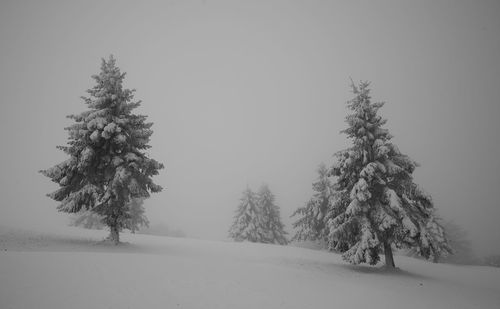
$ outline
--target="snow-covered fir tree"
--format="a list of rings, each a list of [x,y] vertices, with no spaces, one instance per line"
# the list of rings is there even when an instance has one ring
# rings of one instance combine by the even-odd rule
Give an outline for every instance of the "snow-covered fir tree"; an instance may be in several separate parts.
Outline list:
[[[124,227],[134,233],[143,227],[145,228],[149,227],[149,221],[145,215],[145,210],[143,205],[144,201],[143,197],[139,198],[132,198],[128,204],[128,218],[125,223]]]
[[[266,232],[264,228],[264,221],[261,212],[257,195],[248,187],[244,192],[234,218],[234,222],[229,231],[229,237],[237,241],[242,241],[259,242],[263,243],[267,242]]]
[[[267,185],[263,184],[260,188],[258,192],[258,203],[260,212],[260,216],[262,217],[263,226],[266,236],[265,242],[283,245],[289,244],[286,237],[287,233],[284,229],[284,224],[281,222],[280,211],[279,207],[275,203],[275,197]]]
[[[91,210],[82,209],[80,212],[74,214],[70,217],[70,221],[69,226],[81,227],[86,229],[90,229],[101,230],[107,226],[103,222],[103,217],[96,213]]]
[[[462,252],[458,255],[457,249],[455,246],[455,240],[454,233],[458,230],[454,230],[459,226],[447,224],[437,215],[433,215],[427,224],[427,230],[430,235],[429,239],[430,239],[432,247],[437,249],[430,256],[435,263],[439,262],[454,263],[467,263],[465,259],[460,262],[461,258],[465,258],[468,253]],[[420,247],[412,247],[405,253],[409,256],[419,258],[425,257],[427,255],[422,253]],[[470,259],[467,261],[471,262],[474,260]],[[446,235],[443,233],[446,229]]]
[[[59,189],[47,195],[59,203],[58,210],[62,212],[75,213],[88,209],[103,217],[104,222],[110,229],[110,238],[116,245],[119,241],[119,231],[124,228],[130,228],[126,223],[130,216],[127,205],[132,198],[147,198],[151,192],[159,192],[163,188],[153,182],[152,178],[164,165],[148,157],[146,150],[150,148],[148,144],[152,133],[152,123],[146,122],[146,116],[135,114],[131,112],[140,105],[140,101],[133,101],[133,90],[124,89],[122,85],[125,76],[116,65],[114,57],[110,56],[108,60],[103,59],[100,74],[92,76],[96,83],[94,87],[88,90],[90,97],[82,97],[88,109],[80,114],[68,116],[76,122],[67,128],[69,135],[67,146],[59,146],[70,158],[54,167],[41,171],[46,176],[59,185]]]
[[[328,238],[332,244],[336,244],[346,260],[354,264],[363,263],[376,264],[379,260],[379,254],[384,252],[386,267],[395,268],[392,248],[415,247],[422,256],[430,258],[450,250],[442,228],[435,220],[433,203],[430,196],[414,183],[412,174],[417,166],[415,162],[401,152],[391,141],[392,136],[383,127],[386,121],[376,113],[385,103],[371,101],[369,86],[369,82],[362,82],[357,86],[352,84],[354,98],[348,102],[348,108],[353,112],[345,118],[349,128],[343,131],[353,142],[353,146],[335,154],[336,162],[329,171],[336,179],[334,187],[336,191],[327,215]]]
[[[145,214],[145,210],[143,206],[143,198],[132,198],[127,206],[127,213],[128,219],[126,219],[124,223],[124,227],[134,233],[143,227],[149,227],[149,222]],[[104,217],[98,214],[91,210],[83,209],[80,212],[73,215],[70,220],[70,225],[73,226],[82,227],[88,229],[96,229],[100,230],[105,228],[106,226],[104,223]]]
[[[445,228],[440,217],[436,215],[436,209],[434,208],[431,212],[423,233],[427,233],[425,237],[429,242],[429,244],[425,246],[413,246],[413,247],[419,256],[429,259],[436,263],[445,258],[456,254],[452,247],[447,232],[445,234]]]
[[[352,84],[354,98],[348,102],[348,108],[353,112],[345,118],[349,128],[343,131],[353,142],[353,146],[335,154],[336,161],[328,172],[320,168],[318,181],[314,183],[315,196],[304,207],[299,209],[293,214],[301,217],[293,226],[299,229],[295,236],[296,240],[323,239],[328,245],[329,249],[342,252],[344,259],[354,264],[367,263],[374,265],[380,261],[380,253],[384,253],[386,266],[391,268],[395,267],[392,248],[412,248],[420,255],[426,258],[435,259],[444,254],[451,252],[442,227],[438,222],[431,197],[413,182],[412,174],[417,166],[415,162],[401,152],[391,141],[392,136],[383,127],[386,121],[376,114],[384,103],[372,103],[370,95],[369,82],[362,82],[357,86]]]
[[[292,239],[298,241],[304,241],[308,240],[315,241],[325,241],[327,235],[325,227],[325,217],[330,205],[334,191],[332,182],[328,174],[328,170],[325,164],[323,163],[317,168],[318,178],[313,182],[312,187],[314,192],[311,198],[304,207],[298,208],[292,215],[292,217],[299,217],[292,225],[296,232]]]
[[[460,225],[450,220],[445,220],[442,224],[446,232],[446,236],[453,251],[453,255],[447,255],[440,257],[443,262],[457,264],[472,264],[477,263],[477,259],[474,254],[471,243],[469,239],[467,231],[463,229]]]

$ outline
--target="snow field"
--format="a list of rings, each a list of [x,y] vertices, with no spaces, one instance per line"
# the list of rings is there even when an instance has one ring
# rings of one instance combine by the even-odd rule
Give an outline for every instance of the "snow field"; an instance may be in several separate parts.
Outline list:
[[[91,231],[69,228],[44,233],[15,231],[0,228],[0,309],[57,308],[309,308],[500,308],[500,269],[487,267],[435,264],[410,258],[396,256],[396,262],[400,270],[392,273],[377,267],[363,266],[352,266],[344,262],[335,254],[290,246],[224,242],[130,234],[122,234],[122,240],[126,243],[115,246],[99,241],[107,235],[107,231]]]

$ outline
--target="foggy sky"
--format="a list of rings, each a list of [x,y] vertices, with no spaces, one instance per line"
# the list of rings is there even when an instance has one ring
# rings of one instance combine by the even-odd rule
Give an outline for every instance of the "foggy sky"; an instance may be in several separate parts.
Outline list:
[[[38,172],[68,158],[54,146],[66,144],[67,132],[62,129],[72,123],[64,116],[85,110],[86,106],[80,98],[94,84],[90,76],[99,72],[100,58],[114,54],[118,66],[127,74],[124,86],[137,89],[136,98],[144,102],[137,112],[149,116],[148,120],[154,122],[150,156],[167,166],[155,179],[165,190],[145,202],[150,223],[164,222],[173,228],[180,228],[193,237],[225,240],[242,192],[247,185],[256,190],[263,183],[267,183],[275,195],[288,231],[292,233],[289,216],[311,196],[317,166],[322,162],[331,164],[333,153],[348,146],[348,140],[338,132],[345,128],[346,101],[351,98],[348,79],[372,81],[373,100],[387,102],[380,112],[401,151],[422,165],[415,171],[415,179],[432,197],[441,215],[465,228],[479,253],[500,253],[500,208],[497,198],[500,181],[500,128],[496,118],[500,115],[499,89],[500,85],[500,4],[496,1],[207,1],[83,1],[76,3],[65,1],[1,1],[0,6],[0,86],[1,196],[0,223],[28,227],[66,224],[66,215],[56,213],[56,202],[44,196],[58,187]]]

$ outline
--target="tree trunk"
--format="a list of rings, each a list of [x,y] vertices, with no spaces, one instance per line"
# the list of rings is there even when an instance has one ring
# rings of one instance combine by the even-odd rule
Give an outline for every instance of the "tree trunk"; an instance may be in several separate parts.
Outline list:
[[[118,245],[119,241],[119,233],[118,226],[116,225],[112,225],[114,226],[110,226],[110,232],[109,239],[116,245]]]
[[[395,267],[392,249],[391,246],[391,245],[388,241],[384,241],[384,245],[385,263],[385,267],[387,268],[394,269]]]

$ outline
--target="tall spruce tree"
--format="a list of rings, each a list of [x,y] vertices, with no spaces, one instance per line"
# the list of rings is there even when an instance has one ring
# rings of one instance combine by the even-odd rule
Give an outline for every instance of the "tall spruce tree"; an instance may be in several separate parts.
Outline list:
[[[376,264],[379,260],[379,253],[384,252],[386,267],[395,268],[392,248],[415,247],[422,256],[429,258],[439,255],[442,250],[449,250],[442,228],[435,220],[433,203],[430,196],[414,183],[412,174],[417,166],[415,162],[401,152],[391,141],[392,136],[382,126],[387,122],[376,113],[385,103],[371,103],[369,82],[362,82],[357,86],[352,84],[354,98],[348,102],[348,108],[353,112],[345,118],[349,128],[343,131],[353,142],[353,146],[335,154],[336,162],[331,169],[331,175],[336,177],[335,190],[339,193],[335,195],[327,215],[331,219],[327,221],[328,237],[339,246],[347,245],[341,249],[344,259],[354,264],[363,263]]]
[[[125,76],[116,65],[114,57],[110,56],[108,60],[102,59],[100,74],[92,76],[96,83],[94,87],[88,90],[90,97],[82,97],[88,109],[80,114],[67,116],[76,122],[67,128],[69,135],[68,145],[58,147],[71,157],[67,160],[41,172],[61,187],[47,196],[59,202],[58,210],[62,212],[73,213],[88,209],[103,217],[103,221],[110,229],[110,238],[116,245],[119,241],[119,231],[124,228],[130,228],[126,223],[130,217],[128,205],[131,198],[147,198],[151,192],[159,192],[163,189],[152,181],[152,176],[157,175],[159,170],[163,168],[162,164],[148,157],[145,151],[150,148],[148,144],[153,131],[151,129],[152,123],[146,122],[146,116],[133,114],[132,111],[140,105],[140,101],[133,101],[133,90],[123,89],[122,84]]]
[[[275,203],[275,197],[267,185],[263,184],[260,188],[258,192],[258,203],[263,223],[263,229],[266,235],[265,243],[272,243],[276,244],[285,245],[289,243],[286,237],[286,232],[284,229],[284,225],[281,221],[280,215],[280,211],[279,207]]]
[[[244,192],[234,218],[234,222],[229,231],[229,236],[236,241],[245,241],[265,243],[267,239],[263,221],[260,208],[256,194],[248,187]]]
[[[329,249],[342,252],[344,259],[354,264],[367,263],[374,265],[380,260],[379,253],[384,253],[386,266],[391,268],[395,267],[392,248],[412,248],[420,255],[426,258],[435,260],[440,256],[451,252],[442,227],[438,222],[431,197],[413,182],[412,174],[417,166],[415,162],[399,151],[391,141],[392,136],[383,127],[386,121],[376,114],[383,104],[371,102],[369,82],[362,82],[357,86],[352,84],[354,98],[348,102],[348,108],[353,112],[345,118],[349,128],[343,131],[353,142],[353,147],[335,153],[336,161],[328,172],[320,167],[318,180],[313,184],[315,194],[305,207],[297,209],[294,214],[300,217],[293,225],[299,229],[294,240],[322,239],[327,242]]]

